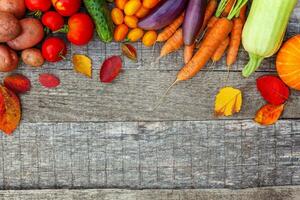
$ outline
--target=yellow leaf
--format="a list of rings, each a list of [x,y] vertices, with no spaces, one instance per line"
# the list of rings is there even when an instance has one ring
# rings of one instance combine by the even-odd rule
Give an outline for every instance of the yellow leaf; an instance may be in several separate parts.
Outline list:
[[[74,68],[75,71],[79,73],[83,74],[90,78],[92,77],[92,62],[90,58],[84,55],[83,55],[75,54],[77,55],[73,55],[73,59],[72,60]]]
[[[225,87],[221,89],[217,95],[215,101],[215,114],[218,116],[230,116],[234,114],[234,113],[238,113],[240,111],[242,104],[242,94],[240,90],[230,87]]]
[[[260,108],[256,114],[254,121],[260,124],[261,125],[268,126],[266,125],[271,125],[277,122],[281,115],[284,109],[284,104],[280,105],[275,105],[267,104]]]

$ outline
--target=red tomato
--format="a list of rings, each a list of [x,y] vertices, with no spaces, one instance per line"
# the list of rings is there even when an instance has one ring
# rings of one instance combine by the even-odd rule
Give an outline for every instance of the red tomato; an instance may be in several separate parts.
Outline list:
[[[47,60],[49,62],[55,62],[59,61],[63,59],[67,52],[67,48],[65,43],[61,38],[57,37],[48,37],[44,42],[42,46],[42,54],[46,61]]]
[[[64,20],[62,16],[58,13],[54,11],[47,11],[42,17],[42,21],[43,25],[50,29],[52,31],[56,31],[60,29],[64,26]]]
[[[69,18],[68,23],[69,28],[68,29],[67,37],[70,42],[76,45],[84,45],[88,43],[92,38],[94,33],[94,24],[91,18],[88,14],[82,13],[78,13]]]
[[[31,11],[39,11],[44,12],[50,9],[51,5],[51,0],[25,0],[25,4],[27,8]]]
[[[77,13],[80,8],[81,4],[81,0],[52,0],[52,3],[57,12],[64,16],[70,16],[76,13]]]

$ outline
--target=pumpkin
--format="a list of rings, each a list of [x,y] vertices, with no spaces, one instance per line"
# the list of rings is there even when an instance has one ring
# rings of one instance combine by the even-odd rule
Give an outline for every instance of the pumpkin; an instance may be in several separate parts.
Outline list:
[[[277,55],[276,66],[279,77],[282,79],[285,84],[294,89],[299,90],[300,90],[300,34],[291,38],[287,41],[284,44]]]

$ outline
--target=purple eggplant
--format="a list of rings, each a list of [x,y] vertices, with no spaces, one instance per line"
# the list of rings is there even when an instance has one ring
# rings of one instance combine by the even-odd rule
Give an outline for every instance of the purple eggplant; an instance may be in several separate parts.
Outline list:
[[[183,30],[184,44],[187,45],[192,45],[195,41],[198,34],[203,24],[204,18],[207,2],[207,0],[190,0],[187,7],[185,14],[185,16],[183,26]]]
[[[145,30],[158,30],[172,23],[176,18],[180,16],[186,7],[188,0],[164,0],[156,6],[152,12],[147,16],[141,20],[138,24],[139,27]]]

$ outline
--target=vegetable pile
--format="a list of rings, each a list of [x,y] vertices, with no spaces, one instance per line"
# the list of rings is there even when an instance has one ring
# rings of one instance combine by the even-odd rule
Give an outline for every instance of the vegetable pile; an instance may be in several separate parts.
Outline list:
[[[289,18],[298,0],[283,1],[279,0],[144,0],[113,0],[113,6],[109,6],[107,0],[1,0],[0,5],[0,60],[0,72],[11,72],[17,68],[20,58],[26,65],[37,68],[41,67],[45,62],[55,63],[66,59],[67,51],[67,42],[80,46],[89,44],[95,34],[100,41],[107,43],[114,42],[121,42],[121,53],[133,61],[138,62],[137,51],[130,43],[141,41],[147,47],[153,46],[157,43],[163,43],[159,56],[156,61],[184,47],[183,58],[184,64],[163,97],[167,94],[175,84],[194,78],[209,62],[213,65],[226,55],[226,64],[229,71],[237,60],[241,43],[249,55],[250,60],[241,74],[245,77],[249,77],[260,65],[263,59],[272,56],[279,50],[276,62],[277,75],[266,75],[258,78],[256,83],[258,91],[266,102],[257,112],[254,120],[261,125],[270,125],[275,123],[282,114],[290,96],[290,88],[300,90],[300,65],[299,61],[300,35],[296,35],[281,46],[288,23]],[[0,130],[7,134],[11,134],[17,127],[21,118],[21,104],[18,96],[31,90],[31,81],[22,74],[12,74],[5,77],[0,88]],[[218,116],[230,116],[242,110],[243,95],[240,89],[225,85],[216,96],[214,112]],[[122,70],[122,58],[117,55],[106,59],[101,66],[99,73],[99,80],[104,83],[111,83],[116,79]],[[92,60],[86,55],[74,54],[72,58],[74,71],[92,79]],[[44,87],[49,89],[58,87],[60,83],[59,77],[50,73],[41,73],[38,78],[40,84]],[[246,8],[250,8],[248,18]]]

